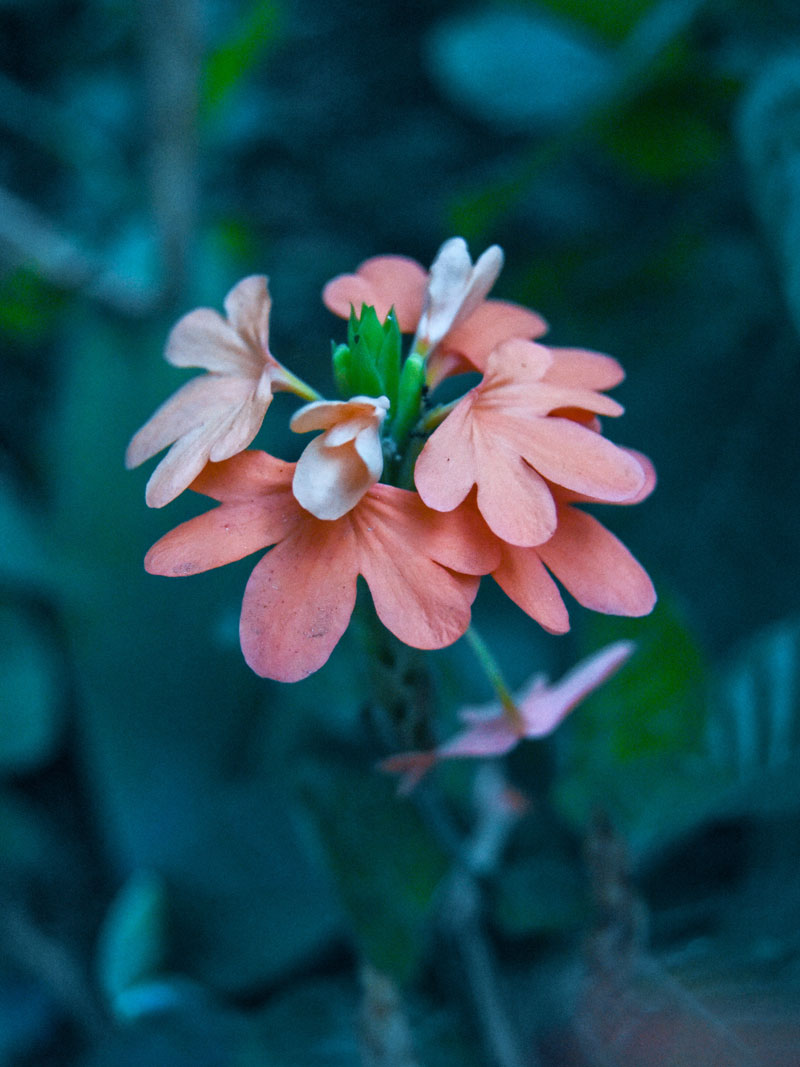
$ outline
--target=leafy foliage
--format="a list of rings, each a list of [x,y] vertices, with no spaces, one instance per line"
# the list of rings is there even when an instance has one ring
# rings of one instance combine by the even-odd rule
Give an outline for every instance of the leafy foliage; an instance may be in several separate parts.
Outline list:
[[[438,1067],[486,1062],[487,1016],[460,951],[475,928],[447,940],[442,889],[477,820],[473,765],[463,762],[436,778],[453,820],[443,830],[372,768],[389,743],[370,732],[371,675],[358,634],[350,633],[324,671],[291,689],[262,685],[241,663],[236,644],[237,601],[246,570],[163,584],[142,574],[140,558],[165,525],[141,505],[145,473],[123,474],[121,457],[130,434],[181,379],[159,359],[170,324],[198,302],[214,306],[239,276],[269,272],[276,356],[314,382],[343,335],[313,296],[327,279],[371,255],[399,250],[425,261],[452,231],[505,246],[509,266],[496,295],[538,307],[558,344],[588,343],[619,356],[628,370],[621,435],[653,453],[661,484],[642,509],[615,509],[613,528],[655,576],[661,600],[655,615],[635,623],[593,620],[571,607],[577,639],[552,639],[483,590],[475,615],[513,686],[540,667],[554,676],[603,643],[624,635],[639,642],[638,655],[546,744],[521,746],[509,763],[520,812],[506,847],[476,881],[486,974],[496,970],[503,1003],[541,1064],[595,1065],[587,1033],[606,1038],[602,1062],[702,1062],[702,1048],[751,1048],[796,1063],[798,793],[800,629],[796,616],[798,437],[798,74],[796,5],[662,0],[419,5],[400,33],[396,6],[243,0],[232,5],[7,2],[0,5],[0,340],[3,346],[0,476],[0,1057],[3,1067],[354,1064],[362,1053],[360,964],[366,959],[395,979],[420,1062]],[[444,715],[490,697],[463,644],[435,656],[428,696],[443,718],[406,724],[423,738],[448,735]],[[608,879],[631,913],[610,915],[580,853],[602,808],[638,878]],[[275,419],[259,443],[293,459]],[[170,506],[173,524],[205,505],[184,499]],[[636,908],[650,911],[651,947],[635,922]],[[395,373],[391,345],[379,353],[384,381]],[[598,944],[610,952],[614,982],[598,963]],[[163,32],[145,29],[156,8]]]

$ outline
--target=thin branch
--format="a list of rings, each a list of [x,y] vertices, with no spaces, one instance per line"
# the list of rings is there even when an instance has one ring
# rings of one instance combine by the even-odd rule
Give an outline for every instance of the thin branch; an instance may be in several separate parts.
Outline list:
[[[0,187],[0,250],[14,266],[28,265],[49,282],[60,288],[84,293],[89,297],[126,316],[142,316],[150,312],[156,304],[159,294],[117,274],[102,258],[81,248],[77,241],[63,233],[33,206]]]
[[[161,239],[165,284],[170,298],[178,298],[184,286],[190,265],[197,226],[199,191],[198,123],[202,53],[200,5],[197,0],[140,0],[142,38],[149,110],[149,173],[153,210]]]
[[[482,924],[482,892],[479,878],[495,868],[520,813],[505,801],[506,782],[498,767],[485,763],[476,774],[475,793],[477,816],[475,829],[461,851],[462,862],[456,864],[446,887],[440,908],[441,922],[460,954],[487,1052],[494,1067],[535,1067],[535,1052],[530,1048],[522,1055],[517,1034],[506,1009],[506,999],[502,993],[493,953]],[[443,816],[440,812],[436,822],[441,826]]]
[[[49,937],[37,926],[20,906],[3,898],[0,902],[0,942],[5,954],[27,973],[42,982],[55,996],[69,1013],[82,1027],[90,1037],[97,1037],[106,1027],[106,1021],[82,969],[63,946]]]

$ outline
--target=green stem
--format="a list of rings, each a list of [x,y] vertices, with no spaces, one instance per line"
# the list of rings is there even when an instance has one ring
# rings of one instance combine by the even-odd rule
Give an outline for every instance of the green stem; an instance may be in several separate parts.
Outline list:
[[[477,632],[472,624],[466,631],[465,636],[477,658],[496,694],[502,706],[504,712],[515,728],[521,731],[524,725],[522,716],[505,681],[500,668],[495,658],[484,641]]]
[[[281,373],[273,379],[273,390],[279,389],[293,393],[299,397],[309,402],[323,400],[324,398],[319,392],[281,365]]]

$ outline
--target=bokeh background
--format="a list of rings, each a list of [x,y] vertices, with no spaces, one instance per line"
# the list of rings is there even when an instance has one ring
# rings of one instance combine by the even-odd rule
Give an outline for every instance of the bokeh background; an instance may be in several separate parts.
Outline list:
[[[551,341],[614,353],[629,375],[616,393],[628,409],[609,434],[653,456],[661,482],[650,501],[606,518],[655,578],[660,604],[647,620],[598,619],[572,604],[572,634],[549,638],[484,584],[475,613],[514,685],[539,668],[556,674],[609,639],[634,635],[640,651],[628,667],[545,744],[524,746],[510,760],[511,781],[533,801],[480,883],[481,927],[517,1040],[517,1065],[790,1064],[800,1062],[800,617],[798,613],[800,234],[800,10],[794,0],[536,0],[512,4],[455,0],[366,4],[351,0],[1,0],[0,42],[0,1065],[433,1065],[499,1063],[463,971],[477,965],[442,926],[442,884],[453,861],[413,802],[398,799],[373,764],[384,751],[365,717],[371,673],[351,633],[319,675],[290,688],[256,679],[242,661],[235,628],[250,561],[177,583],[144,575],[142,555],[161,534],[204,505],[188,498],[151,513],[142,501],[147,472],[122,470],[126,441],[184,377],[160,359],[169,326],[195,305],[217,306],[240,276],[268,273],[273,297],[272,352],[330,395],[329,342],[344,332],[318,298],[324,281],[375,253],[402,252],[428,265],[447,236],[464,235],[474,256],[497,241],[507,257],[495,294],[537,308],[551,324]],[[364,961],[389,978],[386,1017],[411,1034],[416,1053],[376,1052],[364,1035]],[[432,658],[444,737],[458,703],[490,696],[462,645]],[[459,765],[436,778],[463,833],[470,827],[473,769]],[[291,460],[299,448],[284,428],[291,405],[279,396],[258,443]]]

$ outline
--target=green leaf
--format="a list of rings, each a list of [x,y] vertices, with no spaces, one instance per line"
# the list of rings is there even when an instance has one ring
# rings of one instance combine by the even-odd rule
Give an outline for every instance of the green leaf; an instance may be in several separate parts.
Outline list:
[[[607,92],[613,71],[612,61],[596,41],[569,23],[530,9],[499,8],[458,16],[439,23],[428,42],[429,70],[446,95],[471,114],[503,129],[537,131],[559,128],[595,105],[597,98]]]
[[[22,773],[39,767],[55,755],[63,733],[64,719],[63,687],[58,653],[51,637],[42,620],[21,604],[0,603],[0,757],[0,773]]]
[[[795,327],[800,331],[800,258],[797,253],[800,236],[800,114],[797,107],[797,99],[800,92],[800,56],[788,55],[768,63],[744,97],[737,124],[738,138],[742,155],[751,175],[751,188],[756,207],[778,256],[786,298]]]
[[[200,498],[188,493],[164,511],[148,511],[141,497],[146,471],[124,472],[122,458],[127,438],[177,384],[175,371],[157,359],[166,331],[136,328],[76,314],[61,391],[62,411],[52,422],[52,450],[48,458],[56,501],[53,537],[63,555],[64,609],[75,669],[84,772],[96,801],[94,817],[120,879],[141,868],[157,870],[169,885],[175,963],[184,973],[216,989],[238,992],[268,982],[318,949],[331,936],[337,921],[325,879],[313,864],[292,821],[291,800],[281,780],[283,735],[291,736],[292,723],[280,718],[280,700],[264,702],[274,691],[246,667],[237,642],[235,621],[252,560],[188,580],[155,579],[142,571],[143,552],[162,532],[205,507]],[[252,745],[263,725],[281,721],[276,758]]]
[[[730,785],[728,806],[747,812],[773,813],[796,810],[800,805],[800,619],[794,618],[767,628],[741,647],[727,667],[716,676],[711,691],[711,704],[706,735],[709,763]]]
[[[544,853],[507,864],[500,873],[492,900],[492,916],[505,932],[511,936],[552,934],[575,928],[587,918],[587,901],[583,882],[576,865],[565,858]]]
[[[373,769],[364,770],[363,756],[351,763],[329,761],[310,764],[304,777],[304,796],[361,953],[375,968],[401,982],[409,979],[418,967],[426,947],[427,924],[437,887],[449,868],[445,856],[413,806],[395,796],[395,783]]]
[[[638,647],[630,661],[572,714],[558,736],[567,773],[558,781],[554,798],[563,814],[578,827],[585,827],[594,810],[606,810],[625,832],[635,853],[664,842],[707,814],[709,795],[719,796],[719,783],[697,774],[702,761],[702,745],[706,704],[704,659],[695,638],[674,605],[663,595],[652,616],[640,621],[593,617],[589,627],[589,649],[596,649],[611,640],[623,637],[636,639]]]
[[[255,0],[228,37],[211,52],[207,59],[202,88],[201,111],[208,116],[216,114],[231,97],[236,89],[263,57],[264,53],[277,42],[280,29],[280,8],[276,0]]]
[[[100,987],[115,1013],[118,999],[131,988],[156,975],[165,961],[167,949],[167,893],[162,879],[152,871],[137,871],[124,885],[114,900],[105,918],[100,934],[98,949],[98,978]]]

